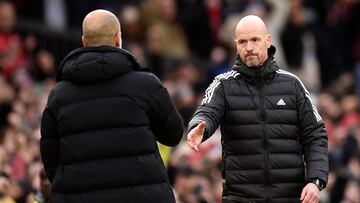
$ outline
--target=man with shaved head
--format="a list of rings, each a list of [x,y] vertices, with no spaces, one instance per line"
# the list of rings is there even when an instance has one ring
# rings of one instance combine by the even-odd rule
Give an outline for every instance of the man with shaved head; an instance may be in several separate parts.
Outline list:
[[[52,184],[52,203],[146,203],[150,202],[163,203],[176,203],[168,178],[166,171],[158,150],[156,141],[169,146],[174,146],[179,143],[183,132],[182,120],[173,105],[167,91],[156,76],[143,70],[132,54],[120,47],[122,43],[120,25],[116,16],[107,10],[95,10],[87,15],[83,22],[83,33],[82,40],[84,47],[75,50],[65,57],[61,63],[56,76],[58,83],[52,90],[49,96],[47,105],[42,115],[41,130],[41,154],[47,176]]]
[[[118,47],[121,47],[121,37],[120,24],[116,16],[110,12],[105,10],[97,10],[88,14],[84,19],[82,27],[83,31],[82,42],[85,47],[90,46],[97,46],[106,45]]]
[[[327,149],[327,136],[323,122],[305,87],[298,77],[286,71],[280,69],[274,58],[275,47],[271,45],[271,38],[263,21],[258,16],[250,15],[244,17],[238,22],[235,32],[235,43],[238,54],[236,63],[230,71],[217,76],[206,91],[202,104],[198,108],[189,124],[189,132],[187,136],[188,145],[195,150],[199,150],[199,144],[209,138],[220,125],[222,137],[223,161],[222,166],[223,188],[222,203],[315,203],[319,202],[319,193],[327,184],[329,167]]]

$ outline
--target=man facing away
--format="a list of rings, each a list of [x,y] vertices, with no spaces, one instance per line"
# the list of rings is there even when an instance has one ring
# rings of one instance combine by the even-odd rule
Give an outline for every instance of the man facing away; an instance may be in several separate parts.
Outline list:
[[[326,185],[328,178],[328,170],[327,137],[323,122],[315,107],[312,103],[308,92],[301,81],[294,75],[279,68],[274,58],[275,48],[271,44],[271,37],[268,33],[264,23],[259,17],[251,15],[243,17],[236,26],[235,39],[238,55],[236,63],[231,71],[217,76],[207,90],[201,105],[197,110],[189,124],[188,143],[191,148],[198,151],[198,145],[211,136],[219,125],[221,125],[223,157],[222,169],[223,183],[223,203],[292,203],[296,202],[311,203],[319,203],[319,193]]]
[[[164,165],[158,151],[156,140],[165,145],[174,146],[178,144],[182,136],[183,130],[182,120],[174,107],[166,90],[161,84],[158,78],[150,73],[142,72],[136,59],[128,52],[121,48],[121,34],[119,21],[116,16],[105,10],[95,10],[87,15],[83,22],[83,33],[82,40],[84,47],[73,51],[67,55],[60,65],[57,75],[58,84],[53,88],[49,96],[47,105],[43,113],[41,127],[41,153],[46,173],[52,185],[52,202],[57,203],[69,202],[74,203],[103,203],[140,203],[151,202],[164,203],[175,202],[173,194]]]

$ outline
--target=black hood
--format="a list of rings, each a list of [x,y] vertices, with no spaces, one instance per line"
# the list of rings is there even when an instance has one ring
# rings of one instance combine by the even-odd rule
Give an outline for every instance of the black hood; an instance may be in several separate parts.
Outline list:
[[[132,54],[126,50],[113,47],[109,46],[101,46],[99,47],[85,47],[77,49],[68,54],[63,60],[60,65],[57,71],[56,76],[57,81],[65,80],[80,84],[95,83],[107,80],[112,78],[116,76],[122,75],[131,71],[141,69],[140,65]]]
[[[276,49],[272,44],[268,50],[268,58],[264,64],[258,67],[253,67],[249,68],[245,63],[243,63],[239,55],[237,55],[236,63],[233,67],[233,69],[239,72],[247,78],[252,81],[262,81],[267,80],[273,77],[274,74],[279,68],[275,60],[274,59],[274,55],[276,51]]]

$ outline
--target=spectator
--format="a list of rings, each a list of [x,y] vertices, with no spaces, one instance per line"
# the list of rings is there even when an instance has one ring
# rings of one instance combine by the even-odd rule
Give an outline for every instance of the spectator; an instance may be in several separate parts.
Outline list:
[[[14,31],[16,18],[16,13],[14,5],[11,1],[1,0],[0,3],[0,65],[2,69],[1,71],[6,79],[10,80],[14,72],[18,69],[23,67],[25,63],[26,56],[22,46],[22,42],[19,35]]]
[[[10,184],[9,177],[5,174],[2,172],[0,172],[0,203],[16,203],[14,199],[13,199],[8,195],[9,193],[10,188]]]

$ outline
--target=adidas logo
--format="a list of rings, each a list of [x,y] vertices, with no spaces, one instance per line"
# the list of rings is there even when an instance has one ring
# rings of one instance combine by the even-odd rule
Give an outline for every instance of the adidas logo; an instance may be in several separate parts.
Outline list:
[[[286,104],[282,98],[277,102],[278,107],[279,106],[285,106]]]

